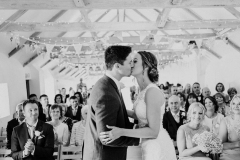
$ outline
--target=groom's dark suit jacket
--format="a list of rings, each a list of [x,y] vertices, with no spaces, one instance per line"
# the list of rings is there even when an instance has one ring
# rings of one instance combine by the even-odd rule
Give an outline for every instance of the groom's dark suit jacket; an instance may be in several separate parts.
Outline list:
[[[139,138],[121,137],[107,145],[102,143],[99,138],[99,133],[111,130],[107,128],[106,125],[119,127],[122,128],[133,129],[133,124],[129,121],[127,113],[124,102],[117,88],[117,86],[113,80],[105,75],[105,76],[98,81],[94,86],[92,91],[90,95],[90,106],[88,112],[88,116],[85,130],[84,145],[83,160],[125,160],[126,158],[127,146],[139,145]]]
[[[184,115],[183,117],[183,112],[184,114],[186,113],[180,110],[180,119],[179,123],[176,122],[171,112],[172,111],[169,111],[165,112],[164,116],[163,117],[163,128],[165,128],[169,134],[172,140],[173,139],[175,141],[176,141],[176,137],[178,128],[182,125],[183,125],[183,121],[186,120],[186,116]]]
[[[21,157],[23,157],[23,153],[24,147],[28,139],[31,139],[28,130],[27,126],[25,122],[18,126],[13,129],[13,131],[11,141],[11,149],[12,153],[11,154],[13,159],[16,160],[23,160],[21,159],[28,160],[54,160],[53,156],[54,148],[54,138],[53,127],[49,124],[45,123],[42,121],[38,120],[37,126],[36,126],[35,130],[40,132],[43,131],[42,135],[45,137],[33,140],[35,147],[34,155],[30,155],[24,158]]]

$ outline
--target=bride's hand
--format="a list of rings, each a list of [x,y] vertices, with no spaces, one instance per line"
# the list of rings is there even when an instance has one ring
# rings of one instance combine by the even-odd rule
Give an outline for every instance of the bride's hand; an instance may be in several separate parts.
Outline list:
[[[117,139],[122,136],[122,129],[114,126],[108,126],[107,124],[107,128],[112,129],[111,131],[103,132],[101,132],[99,137],[102,142],[102,143],[107,144],[111,143],[112,142],[116,139]]]

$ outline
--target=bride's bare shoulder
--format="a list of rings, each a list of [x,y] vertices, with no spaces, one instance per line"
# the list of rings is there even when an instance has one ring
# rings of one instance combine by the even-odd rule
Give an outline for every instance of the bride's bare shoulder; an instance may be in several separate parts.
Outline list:
[[[146,91],[145,98],[147,100],[156,101],[160,102],[159,101],[161,102],[165,101],[163,92],[158,88],[156,87],[152,87],[150,88]]]

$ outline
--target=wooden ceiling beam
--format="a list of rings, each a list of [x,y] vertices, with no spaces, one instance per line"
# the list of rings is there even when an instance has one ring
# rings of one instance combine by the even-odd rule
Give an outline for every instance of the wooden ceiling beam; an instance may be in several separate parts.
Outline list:
[[[240,12],[233,7],[226,7],[224,8],[228,11],[238,19],[240,19]]]
[[[75,22],[67,24],[65,23],[46,23],[46,24],[30,22],[17,24],[18,23],[12,23],[0,30],[0,32],[11,32],[9,31],[18,32],[34,32],[32,31],[41,32],[60,32],[77,31],[81,31],[85,32],[90,31],[90,32],[105,31],[139,31],[164,30],[168,30],[191,29],[204,29],[227,28],[236,28],[240,26],[240,20],[227,20],[219,21],[207,20],[204,20],[200,21],[177,21],[179,22],[174,21],[166,22],[166,24],[164,28],[158,28],[155,24],[155,22],[109,22],[105,23],[97,22],[92,22],[92,24],[91,28],[88,28],[84,22]]]
[[[48,42],[48,44],[60,44],[58,45],[67,44],[73,44],[86,43],[90,42],[94,40],[92,37],[39,37],[34,37],[32,38],[36,41],[39,41],[40,43],[44,43]],[[108,43],[109,42],[110,44],[119,43],[153,43],[154,41],[151,36],[146,37],[143,41],[140,41],[140,36],[131,36],[129,37],[123,37],[123,41],[120,40],[116,37],[109,37]],[[181,35],[169,35],[165,38],[182,39],[190,40],[199,39],[206,39],[211,38],[216,36],[216,34],[214,33],[207,33],[205,34],[199,34]]]
[[[240,53],[240,48],[236,43],[229,39],[228,40],[228,44]]]
[[[17,11],[6,20],[5,19],[5,23],[4,21],[0,26],[0,30],[8,25],[9,25],[10,22],[13,22],[20,18],[21,16],[27,12],[27,10],[21,10]]]
[[[210,54],[219,59],[220,59],[223,57],[221,56],[213,50],[209,48],[209,47],[206,43],[206,41],[203,41],[202,45],[203,43],[202,48],[204,49],[210,53]]]
[[[164,28],[165,24],[167,23],[168,17],[171,11],[171,8],[164,8],[161,15],[160,19],[161,20],[157,19],[156,23],[158,27],[163,28]]]
[[[42,1],[36,0],[0,0],[0,9],[19,9],[21,10],[26,9],[30,10],[55,9],[60,9],[58,10],[67,9],[67,10],[74,9],[108,9],[113,8],[118,9],[122,9],[145,8],[187,8],[192,7],[196,8],[201,7],[205,8],[208,7],[215,7],[234,6],[239,7],[240,5],[240,1],[238,0],[185,0],[180,3],[181,4],[175,4],[177,5],[172,4],[172,0],[124,0],[118,1],[114,0],[100,0],[102,1],[96,0],[83,0],[84,4],[77,4],[71,0],[40,0]]]
[[[49,20],[48,22],[53,22],[55,21],[60,17],[67,11],[65,10],[61,10],[63,11],[60,11]],[[15,54],[20,50],[23,48],[24,48],[25,45],[20,45],[22,46],[19,46],[13,49],[8,55],[9,58]],[[29,37],[35,37],[39,35],[40,33],[41,35],[41,30],[39,33],[39,31],[34,33]],[[0,32],[2,29],[3,31],[5,27],[6,28],[10,27],[10,29],[12,24],[13,23],[9,24],[3,28],[0,29]],[[25,44],[26,44],[30,41],[28,41],[26,39]]]
[[[45,63],[40,66],[40,68],[43,68],[44,67],[52,61],[52,59],[49,59],[49,60],[45,62]]]

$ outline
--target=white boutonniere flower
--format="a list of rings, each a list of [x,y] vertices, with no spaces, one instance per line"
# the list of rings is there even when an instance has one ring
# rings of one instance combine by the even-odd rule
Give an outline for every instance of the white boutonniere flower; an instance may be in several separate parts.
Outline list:
[[[220,125],[218,123],[214,126],[217,128],[219,128]]]
[[[43,131],[41,131],[41,132],[36,130],[35,133],[36,138],[42,139],[40,138],[46,137],[43,135]]]
[[[182,112],[181,115],[182,117],[186,116],[185,112]]]

